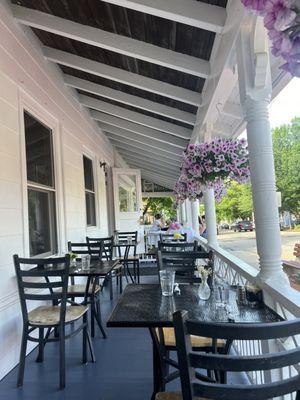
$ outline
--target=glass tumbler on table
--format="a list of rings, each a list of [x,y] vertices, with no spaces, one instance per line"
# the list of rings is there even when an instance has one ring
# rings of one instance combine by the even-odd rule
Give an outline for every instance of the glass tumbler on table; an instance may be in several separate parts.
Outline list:
[[[82,270],[88,270],[90,268],[90,264],[91,256],[88,254],[83,254],[81,258],[81,262]]]
[[[175,278],[175,272],[173,271],[162,270],[159,272],[160,276],[160,281],[162,293],[163,296],[171,296],[173,295],[173,291]]]

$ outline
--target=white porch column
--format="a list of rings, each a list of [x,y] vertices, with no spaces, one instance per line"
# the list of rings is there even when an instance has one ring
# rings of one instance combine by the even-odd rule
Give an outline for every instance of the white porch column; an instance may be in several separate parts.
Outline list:
[[[205,211],[205,220],[206,224],[207,234],[208,245],[216,247],[217,245],[218,247],[217,232],[217,223],[216,218],[215,203],[214,190],[212,189],[208,189],[204,191],[203,195]]]
[[[283,283],[286,277],[282,270],[281,253],[281,240],[275,181],[275,173],[271,135],[268,111],[269,102],[272,91],[269,57],[269,44],[267,34],[261,18],[253,19],[251,33],[247,30],[242,31],[240,36],[237,50],[240,91],[240,96],[245,110],[247,125],[247,136],[248,140],[254,212],[256,228],[256,240],[260,266],[259,278],[263,280],[280,279]]]
[[[199,232],[199,219],[198,221],[199,213],[199,201],[197,200],[191,202],[192,226],[193,229],[195,234],[198,234]]]
[[[260,278],[264,280],[278,275],[282,275],[281,246],[281,238],[279,222],[278,207],[275,182],[275,174],[272,141],[268,112],[269,98],[258,100],[247,98],[245,106],[247,125],[247,135],[249,147],[249,152],[254,211],[256,230],[256,236],[257,248],[260,264]]]

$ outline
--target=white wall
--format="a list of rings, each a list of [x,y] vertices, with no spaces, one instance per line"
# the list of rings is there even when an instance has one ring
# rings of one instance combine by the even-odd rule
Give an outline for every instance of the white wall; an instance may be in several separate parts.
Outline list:
[[[60,71],[42,57],[39,42],[29,30],[24,31],[13,20],[8,9],[0,2],[0,277],[0,379],[18,362],[21,327],[21,318],[12,257],[15,252],[24,257],[29,253],[28,244],[26,182],[23,118],[23,108],[27,109],[53,129],[54,141],[59,237],[59,251],[64,251],[67,240],[82,241],[86,235],[106,235],[108,227],[104,172],[99,166],[99,161],[105,161],[113,167],[115,156],[111,145],[104,135],[98,133],[97,125],[90,119],[87,113],[79,104],[72,94],[72,89],[64,87]],[[82,154],[90,156],[94,161],[97,196],[97,227],[86,229],[83,167]],[[118,156],[118,165],[123,163],[122,159]]]

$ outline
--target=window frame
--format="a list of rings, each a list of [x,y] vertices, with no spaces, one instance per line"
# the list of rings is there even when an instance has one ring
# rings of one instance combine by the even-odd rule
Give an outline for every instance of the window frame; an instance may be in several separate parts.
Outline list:
[[[85,220],[86,228],[89,229],[94,229],[98,227],[98,217],[99,213],[98,206],[98,176],[96,168],[97,164],[97,161],[94,156],[90,152],[85,149],[82,153],[82,157],[83,179],[84,196],[85,210]],[[87,208],[86,193],[88,193],[93,194],[94,202],[95,217],[94,224],[87,224]],[[85,177],[84,162],[84,158],[85,158],[91,161],[92,165],[91,172],[92,170],[93,178],[93,186],[94,190],[87,189],[85,185]]]
[[[60,126],[57,120],[44,109],[33,99],[25,93],[20,93],[19,110],[20,142],[20,168],[22,187],[23,240],[23,256],[35,258],[53,256],[60,253],[65,250],[65,217],[64,213],[65,207],[65,200],[63,194],[62,182],[61,155],[61,145],[60,136],[61,138]],[[43,191],[47,190],[54,192],[55,212],[56,246],[56,252],[50,252],[44,253],[34,256],[30,256],[29,218],[28,207],[28,190],[31,187]],[[55,188],[51,188],[42,184],[37,184],[34,182],[27,181],[27,167],[26,150],[25,127],[24,115],[25,111],[51,131],[52,143],[53,176],[54,180]]]

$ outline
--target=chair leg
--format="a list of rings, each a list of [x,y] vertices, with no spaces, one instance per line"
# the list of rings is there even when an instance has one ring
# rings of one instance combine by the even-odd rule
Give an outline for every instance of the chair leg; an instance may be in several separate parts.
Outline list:
[[[94,311],[95,307],[94,306],[94,296],[91,296],[91,302],[90,313],[91,329],[91,336],[94,337],[95,335],[95,328],[94,317],[95,319]]]
[[[94,352],[91,338],[88,328],[87,329],[87,340],[88,344],[91,357],[92,362],[94,363],[96,362],[96,358]]]
[[[96,303],[94,301],[94,316],[101,332],[103,337],[103,338],[107,338],[106,332],[105,331],[102,325],[101,316],[101,308],[99,298],[98,299]]]
[[[123,269],[121,265],[119,272],[120,286],[120,294],[122,293],[123,289],[123,284],[122,280],[123,276]]]
[[[110,296],[110,300],[113,300],[113,284],[112,275],[110,274],[109,278],[109,282]]]
[[[26,353],[27,343],[27,326],[24,326],[23,328],[21,344],[20,353],[19,369],[18,371],[17,386],[19,387],[23,385],[24,374],[25,364]]]
[[[137,264],[137,279],[139,285],[140,282],[140,263],[138,259]]]
[[[83,316],[83,323],[84,325],[82,333],[82,363],[85,364],[87,363],[87,314],[86,312]],[[91,318],[93,319],[93,312]]]
[[[65,327],[62,325],[60,325],[59,330],[59,337],[60,357],[60,366],[59,370],[60,378],[60,389],[64,389],[65,387]]]
[[[36,362],[43,362],[44,360],[44,328],[39,328],[39,344],[38,355],[36,359]]]

